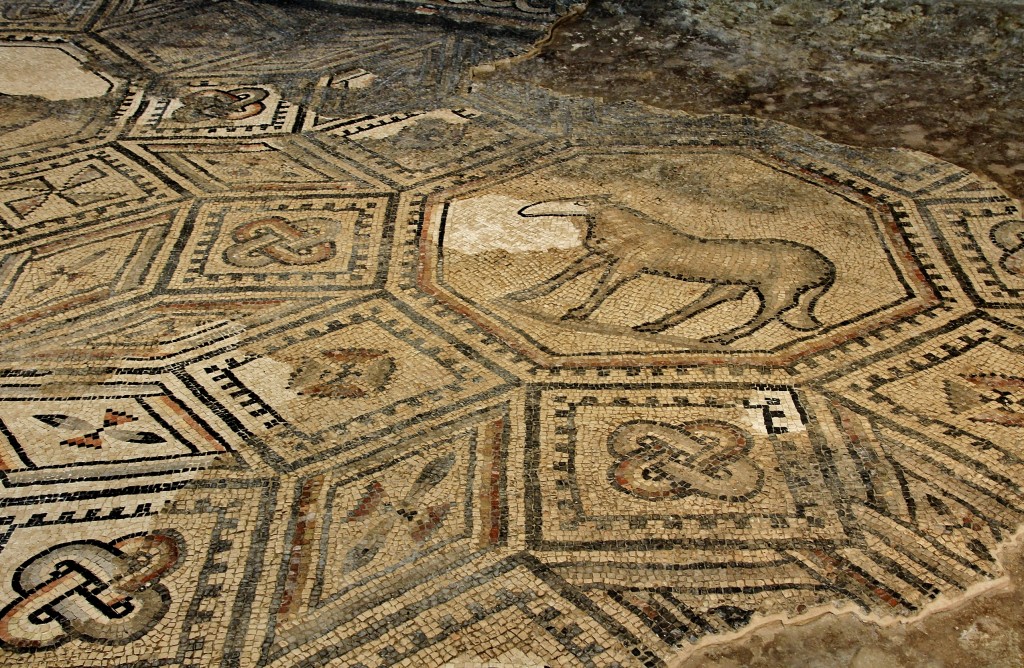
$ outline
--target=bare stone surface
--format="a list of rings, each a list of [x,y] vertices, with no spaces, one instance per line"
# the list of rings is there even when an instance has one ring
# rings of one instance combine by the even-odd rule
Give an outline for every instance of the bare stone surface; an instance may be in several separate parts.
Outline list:
[[[789,122],[834,140],[858,146],[905,147],[924,151],[988,175],[1017,196],[1024,194],[1024,146],[1020,132],[1024,102],[1024,6],[1018,1],[870,0],[707,2],[700,0],[593,0],[578,18],[557,30],[538,58],[519,63],[513,75],[556,90],[614,100],[640,100],[657,106],[699,113],[717,112],[747,114]]]
[[[62,100],[99,97],[107,93],[111,87],[110,81],[87,69],[67,51],[52,47],[5,45],[0,50],[0,94],[41,97],[48,100]]]
[[[876,666],[924,667],[983,666],[1015,668],[1024,664],[1024,628],[1019,612],[1024,604],[1024,592],[1019,584],[1024,573],[1024,556],[1018,545],[1006,549],[1001,557],[1007,572],[1006,580],[961,602],[950,609],[934,611],[921,619],[896,625],[880,626],[849,613],[836,615],[831,613],[802,624],[770,623],[732,642],[703,647],[676,665],[680,668],[732,668],[740,666],[764,667],[804,665],[816,668],[872,668]]]

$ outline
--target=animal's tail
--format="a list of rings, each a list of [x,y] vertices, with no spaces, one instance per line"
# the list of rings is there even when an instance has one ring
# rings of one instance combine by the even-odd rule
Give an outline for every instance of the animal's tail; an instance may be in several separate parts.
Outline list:
[[[806,331],[819,328],[822,323],[812,314],[817,301],[832,285],[832,280],[813,287],[800,294],[795,305],[778,316],[787,325],[795,329]]]

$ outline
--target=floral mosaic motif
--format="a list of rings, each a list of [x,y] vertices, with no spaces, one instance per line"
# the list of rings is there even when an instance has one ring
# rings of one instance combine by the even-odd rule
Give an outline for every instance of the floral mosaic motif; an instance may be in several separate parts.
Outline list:
[[[438,504],[423,508],[422,497],[446,477],[454,464],[454,457],[449,455],[429,462],[417,477],[408,493],[401,499],[393,502],[382,485],[377,482],[371,483],[357,505],[348,515],[348,522],[368,521],[365,534],[349,551],[346,556],[347,566],[351,571],[368,565],[382,548],[388,534],[395,525],[405,525],[413,541],[420,545],[441,525],[452,504]]]
[[[78,417],[60,414],[42,414],[32,416],[37,420],[52,427],[82,434],[59,441],[61,445],[80,447],[102,448],[104,438],[139,444],[163,443],[166,439],[153,432],[122,427],[138,419],[124,411],[118,411],[107,409],[104,415],[101,426],[97,428],[90,422]]]

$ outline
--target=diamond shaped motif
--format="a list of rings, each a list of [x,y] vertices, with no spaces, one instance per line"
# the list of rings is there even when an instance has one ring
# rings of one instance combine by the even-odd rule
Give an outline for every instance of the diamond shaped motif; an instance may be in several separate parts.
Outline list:
[[[461,172],[537,142],[538,137],[498,117],[467,108],[457,108],[344,119],[319,125],[317,139],[328,150],[378,172],[382,177],[400,186],[416,185],[445,176],[457,176]]]
[[[370,299],[318,309],[315,318],[292,319],[247,331],[233,351],[189,365],[188,373],[238,418],[237,432],[248,440],[273,466],[289,469],[322,461],[337,453],[375,444],[374,439],[414,423],[458,409],[460,405],[491,394],[506,384],[501,373],[452,344],[444,333],[412,317],[384,299]]]
[[[32,383],[20,383],[9,376],[0,388],[4,400],[0,405],[0,432],[4,434],[1,475],[5,488],[52,484],[78,478],[124,481],[132,477],[179,471],[208,465],[213,458],[227,450],[225,442],[205,418],[163,382],[79,383],[62,378],[44,376]]]
[[[3,269],[0,285],[4,315],[0,319],[0,327],[18,328],[55,315],[63,315],[107,301],[116,295],[135,292],[151,281],[161,267],[162,245],[176,233],[173,211],[160,214],[92,229],[88,232],[59,238],[7,256],[0,264]]]
[[[413,580],[411,573],[458,561],[477,551],[486,551],[506,540],[507,505],[502,454],[507,451],[508,425],[505,410],[491,410],[448,426],[443,433],[407,442],[366,459],[360,467],[335,468],[302,479],[289,559],[285,566],[287,595],[281,600],[279,622],[286,631],[279,641],[283,645],[300,634],[299,627],[316,623],[316,616],[366,604],[357,593],[367,587],[393,588],[396,593]],[[408,572],[403,582],[391,582],[387,574],[396,570]],[[313,508],[325,508],[314,520],[308,515]]]
[[[333,191],[379,191],[388,189],[382,184],[374,182],[318,155],[299,138],[233,142],[193,140],[173,140],[135,144],[132,148],[169,167],[181,175],[185,185],[202,193],[233,191],[305,191],[329,189]]]
[[[911,426],[954,448],[957,456],[975,462],[991,475],[1014,479],[1024,473],[1024,449],[1020,445],[1024,388],[1021,370],[1024,366],[1024,339],[1016,332],[985,318],[971,318],[950,325],[919,340],[891,350],[885,358],[831,381],[827,387],[842,390],[845,395],[869,411]]]

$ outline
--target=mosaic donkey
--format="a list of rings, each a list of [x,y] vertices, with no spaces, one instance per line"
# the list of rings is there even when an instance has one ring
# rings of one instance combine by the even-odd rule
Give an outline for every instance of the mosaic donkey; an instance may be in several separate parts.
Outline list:
[[[508,296],[515,301],[527,301],[549,294],[585,273],[603,266],[603,274],[587,299],[562,315],[562,320],[584,320],[594,313],[613,292],[630,280],[648,274],[710,284],[708,290],[696,300],[655,320],[634,326],[638,332],[657,333],[675,326],[721,303],[741,299],[752,289],[760,301],[758,312],[748,322],[704,339],[708,342],[726,344],[751,334],[776,318],[796,330],[812,330],[822,326],[813,313],[816,302],[833,285],[836,270],[829,259],[813,248],[796,242],[776,239],[713,239],[688,234],[633,209],[613,203],[606,194],[533,203],[518,210],[521,217],[564,216],[584,221],[579,226],[587,253],[565,270],[535,286]]]

